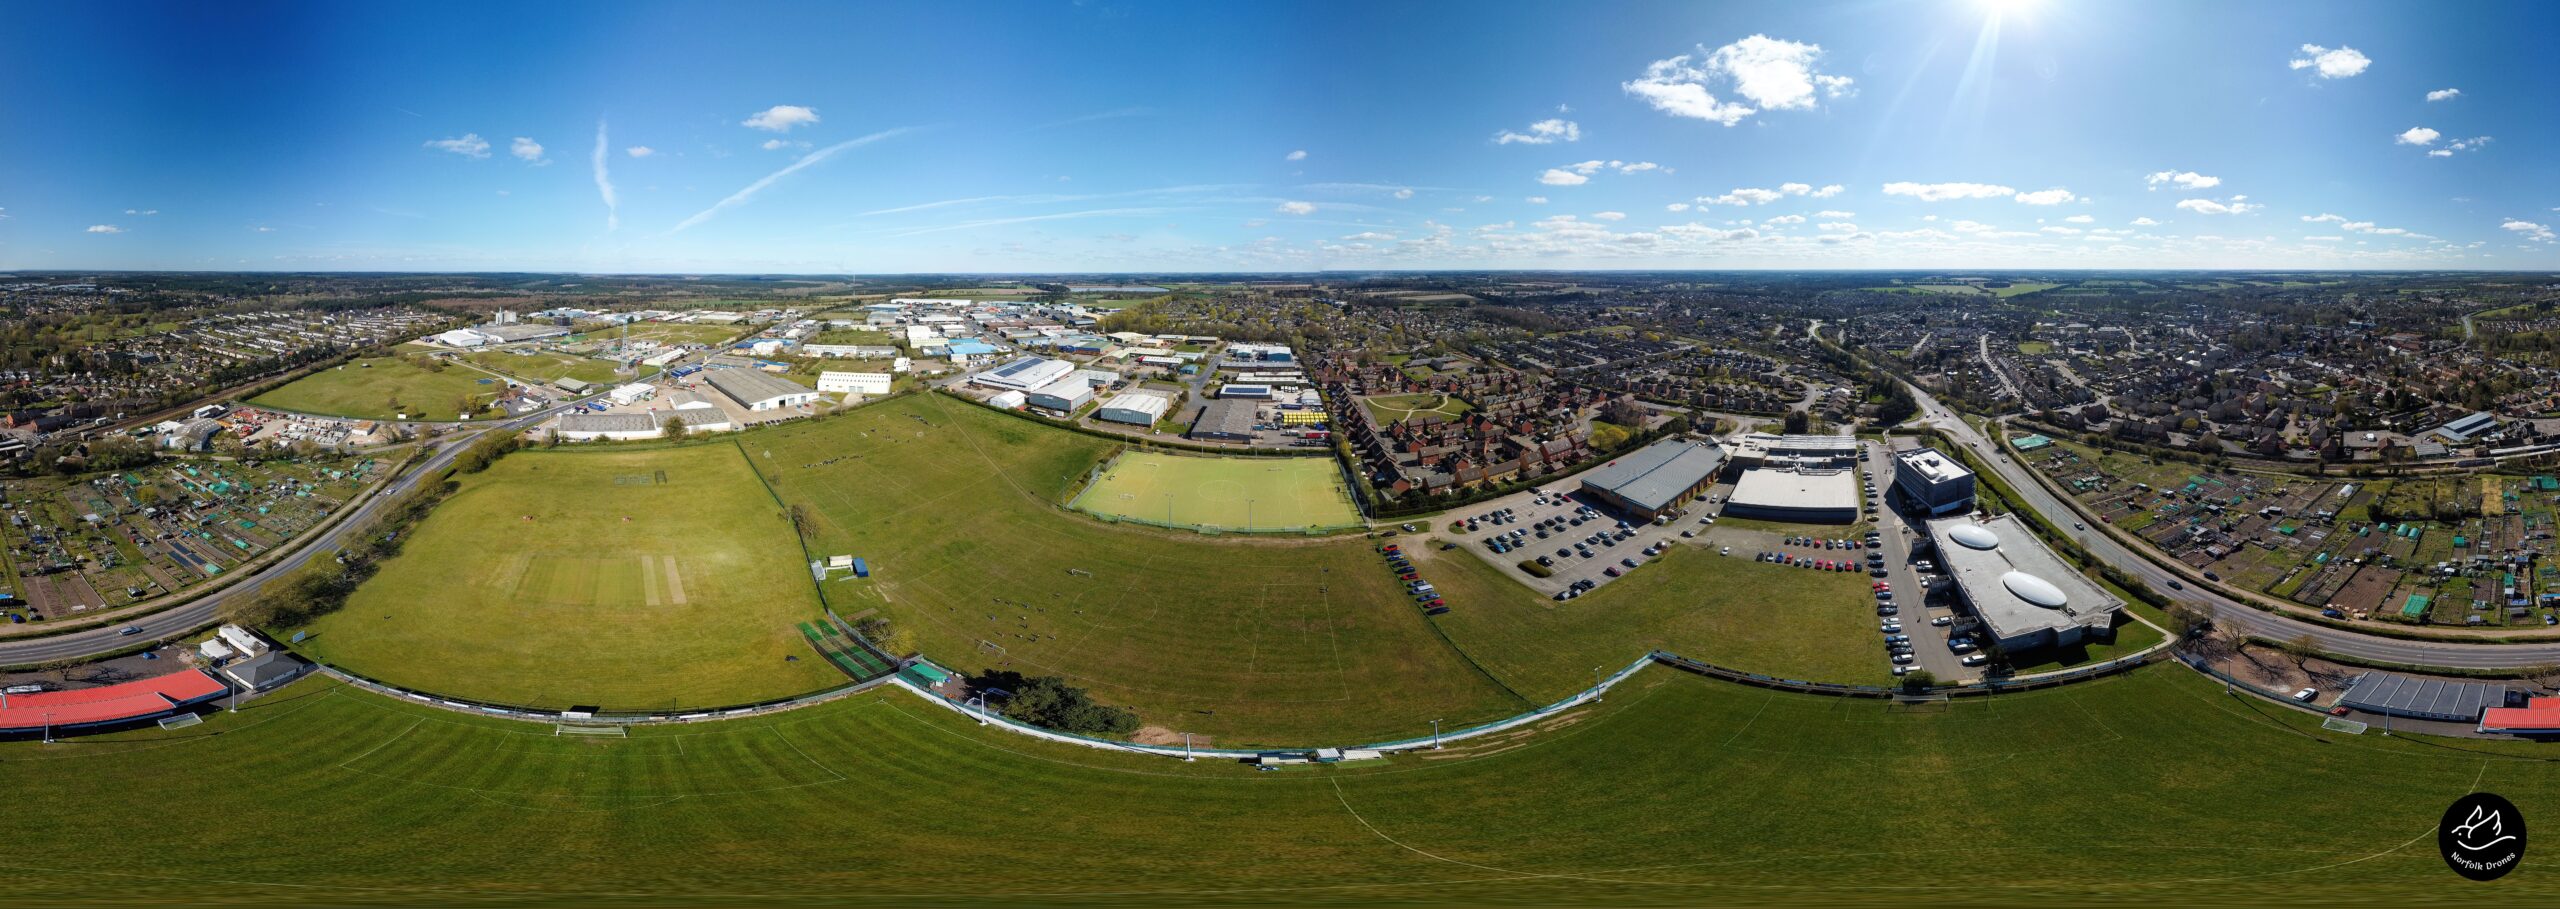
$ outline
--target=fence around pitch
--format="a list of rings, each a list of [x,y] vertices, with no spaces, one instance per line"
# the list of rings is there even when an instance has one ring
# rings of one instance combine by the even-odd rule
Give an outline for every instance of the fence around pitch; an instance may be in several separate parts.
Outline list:
[[[802,695],[745,704],[716,707],[652,710],[604,710],[589,714],[574,714],[568,711],[504,704],[418,691],[380,681],[327,664],[313,661],[316,671],[336,679],[384,695],[465,712],[545,722],[626,725],[689,722],[732,718],[788,710],[866,691],[884,684],[891,676],[881,676]]]

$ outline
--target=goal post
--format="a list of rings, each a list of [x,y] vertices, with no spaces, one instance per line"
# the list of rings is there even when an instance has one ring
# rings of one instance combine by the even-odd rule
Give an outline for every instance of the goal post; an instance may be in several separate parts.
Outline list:
[[[628,737],[628,728],[618,724],[601,724],[555,723],[555,736],[587,736],[610,737]]]

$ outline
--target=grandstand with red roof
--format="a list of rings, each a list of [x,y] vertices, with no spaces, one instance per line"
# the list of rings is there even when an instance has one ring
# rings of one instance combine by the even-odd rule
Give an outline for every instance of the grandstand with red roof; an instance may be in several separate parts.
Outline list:
[[[226,684],[200,669],[189,669],[177,673],[101,687],[6,696],[4,705],[0,705],[0,734],[33,732],[48,728],[56,730],[152,720],[219,698],[230,690]]]
[[[2501,733],[2519,735],[2560,735],[2560,697],[2536,697],[2528,700],[2526,706],[2517,708],[2498,707],[2485,710],[2477,728],[2481,733]]]

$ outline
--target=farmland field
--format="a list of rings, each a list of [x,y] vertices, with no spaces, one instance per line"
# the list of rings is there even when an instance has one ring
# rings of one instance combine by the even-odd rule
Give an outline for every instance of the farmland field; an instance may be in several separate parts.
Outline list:
[[[435,371],[402,358],[389,357],[357,360],[310,375],[248,401],[252,405],[322,415],[369,419],[393,419],[404,413],[411,420],[452,420],[458,417],[458,403],[467,398],[481,406],[505,386],[502,381],[479,369],[448,364]]]
[[[1457,722],[1510,715],[1530,706],[1480,673],[1431,628],[1365,540],[1216,537],[1115,526],[1065,510],[1062,502],[1115,445],[929,393],[881,402],[842,415],[749,434],[740,443],[786,502],[806,507],[812,552],[864,557],[872,579],[831,578],[826,589],[833,608],[848,617],[874,612],[908,631],[924,654],[963,673],[994,669],[1065,676],[1105,701],[1134,707],[1144,723],[1228,742],[1293,742],[1317,737],[1374,740],[1412,734],[1434,717]]]
[[[1075,501],[1075,507],[1089,512],[1177,524],[1237,528],[1339,527],[1356,525],[1361,521],[1332,457],[1287,458],[1201,457],[1131,451],[1114,459]]]
[[[60,906],[100,900],[202,903],[210,886],[266,904],[604,902],[643,893],[665,900],[919,905],[1318,903],[1695,905],[1705,900],[1840,905],[2419,905],[2460,891],[2523,906],[2560,898],[2560,877],[2534,861],[2493,886],[2462,883],[2429,848],[2438,814],[2463,792],[2499,791],[2533,809],[2560,788],[2560,765],[2529,757],[2536,745],[2325,733],[2312,715],[2241,698],[2172,665],[2100,682],[1910,713],[1876,703],[1765,692],[1649,667],[1604,700],[1536,728],[1389,760],[1274,773],[1060,747],[992,731],[893,689],[769,717],[636,729],[629,738],[554,737],[550,726],[453,714],[310,679],[190,730],[136,732],[60,744],[0,743],[0,781],[12,794],[12,832],[46,852],[13,865],[9,902]],[[172,804],[223,823],[168,823]]]
[[[808,648],[794,626],[819,615],[804,560],[787,523],[731,444],[709,444],[635,452],[518,451],[474,476],[420,524],[404,547],[340,609],[311,623],[310,654],[383,681],[474,699],[539,707],[592,705],[615,709],[728,705],[813,691],[846,681]]]
[[[543,352],[487,350],[465,355],[466,360],[505,374],[530,381],[555,382],[564,378],[572,378],[596,385],[611,383],[618,379],[618,368],[614,362],[570,354]]]

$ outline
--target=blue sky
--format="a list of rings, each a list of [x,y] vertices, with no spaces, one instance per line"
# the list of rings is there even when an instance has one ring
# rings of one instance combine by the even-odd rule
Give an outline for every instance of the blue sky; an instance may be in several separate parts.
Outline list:
[[[0,267],[28,269],[494,270],[808,272],[1270,270],[1404,268],[2560,268],[2560,74],[2543,51],[2560,26],[2560,4],[2194,3],[1982,0],[1749,3],[1094,3],[982,4],[13,4],[0,12]]]

